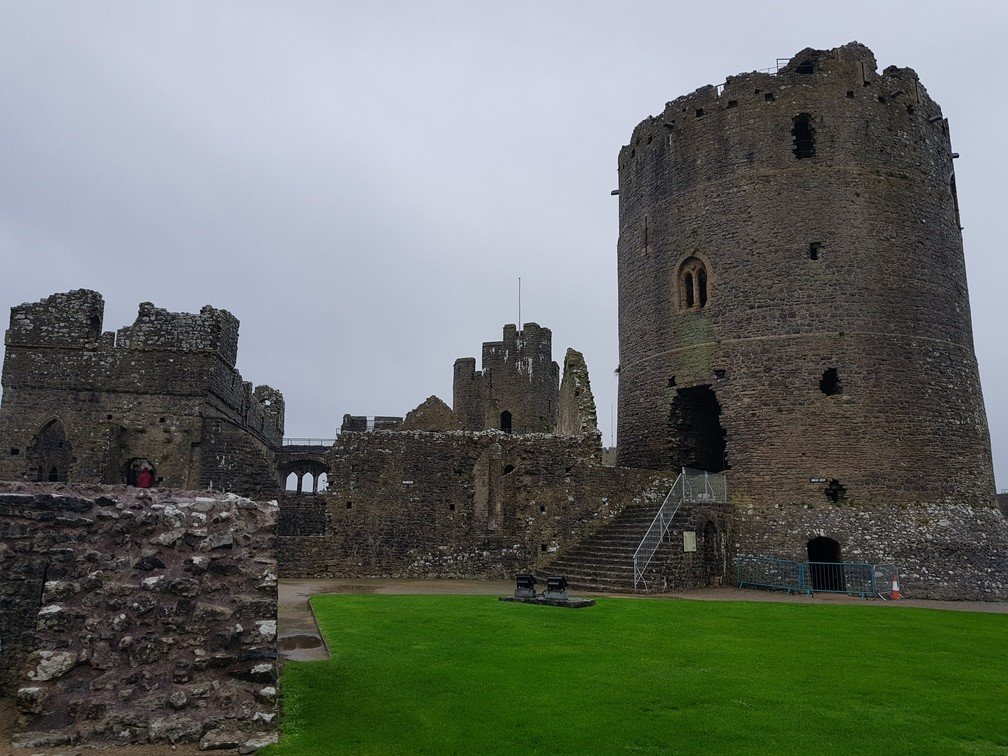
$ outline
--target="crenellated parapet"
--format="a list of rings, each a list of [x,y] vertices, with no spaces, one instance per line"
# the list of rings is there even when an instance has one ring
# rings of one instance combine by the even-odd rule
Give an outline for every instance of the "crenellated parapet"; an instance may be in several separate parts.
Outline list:
[[[6,333],[0,430],[4,440],[0,466],[1,478],[116,483],[131,479],[130,469],[149,465],[164,485],[234,489],[247,493],[263,491],[274,485],[269,455],[283,438],[284,402],[280,391],[244,381],[236,368],[239,322],[229,311],[206,306],[197,314],[171,312],[143,302],[134,323],[117,331],[103,331],[104,302],[97,291],[76,290],[12,308],[10,325]]]
[[[514,324],[504,325],[502,341],[483,343],[481,371],[477,371],[475,358],[461,358],[455,361],[453,383],[453,409],[466,430],[496,429],[519,433],[553,432],[558,411],[559,367],[552,359],[552,335],[550,330],[535,323],[526,323],[520,332]]]

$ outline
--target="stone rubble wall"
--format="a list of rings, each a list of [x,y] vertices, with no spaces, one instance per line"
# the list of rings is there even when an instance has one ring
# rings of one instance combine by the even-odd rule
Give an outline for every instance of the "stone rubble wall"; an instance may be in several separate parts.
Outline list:
[[[0,690],[15,697],[20,714],[14,742],[27,747],[136,743],[171,744],[200,741],[203,747],[253,746],[275,741],[277,706],[277,620],[276,503],[257,503],[237,496],[129,489],[125,487],[3,483],[0,494]]]
[[[656,551],[649,566],[644,572],[644,582],[638,589],[647,592],[686,591],[717,585],[735,584],[734,559],[735,510],[730,503],[683,503],[665,539]],[[693,550],[687,551],[684,536],[692,532]]]
[[[825,536],[839,542],[842,561],[898,565],[903,579],[902,592],[907,597],[932,599],[1008,601],[1008,518],[996,507],[979,508],[966,505],[924,504],[915,506],[881,505],[854,507],[839,505],[737,506],[736,547],[737,554],[807,561],[806,543],[813,538]]]
[[[462,430],[462,423],[449,406],[438,397],[432,395],[414,409],[407,413],[401,426],[401,430],[411,431],[448,432]]]
[[[509,578],[517,571],[532,569],[548,561],[561,549],[590,534],[666,474],[660,472],[614,468],[601,464],[598,435],[568,437],[540,434],[516,435],[491,431],[480,433],[379,432],[341,435],[329,454],[329,491],[323,495],[284,496],[281,506],[279,561],[284,577]]]
[[[597,410],[590,384],[588,369],[582,353],[569,347],[564,358],[563,377],[559,391],[557,421],[555,432],[559,435],[578,436],[584,434],[598,434]]]

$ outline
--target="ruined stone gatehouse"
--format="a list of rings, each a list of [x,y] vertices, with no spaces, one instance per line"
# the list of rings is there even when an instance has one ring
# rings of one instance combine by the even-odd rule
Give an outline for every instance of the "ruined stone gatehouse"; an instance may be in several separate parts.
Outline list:
[[[245,382],[236,368],[239,322],[230,312],[206,306],[197,314],[172,313],[144,302],[133,325],[114,331],[103,331],[103,298],[95,291],[77,290],[12,308],[10,326],[6,332],[2,404],[0,408],[0,479],[121,484],[142,465],[151,469],[155,484],[188,489],[237,490],[252,496],[275,491],[271,449],[281,444],[284,420],[284,398],[278,390]]]

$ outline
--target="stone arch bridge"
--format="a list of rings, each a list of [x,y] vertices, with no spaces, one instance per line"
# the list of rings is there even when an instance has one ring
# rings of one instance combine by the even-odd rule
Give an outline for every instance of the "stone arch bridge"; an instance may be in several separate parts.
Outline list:
[[[283,438],[283,446],[275,450],[275,466],[277,481],[281,489],[286,489],[288,477],[292,474],[296,475],[296,491],[290,493],[305,494],[315,494],[319,492],[319,479],[324,475],[328,483],[329,468],[326,456],[336,440],[332,439]]]

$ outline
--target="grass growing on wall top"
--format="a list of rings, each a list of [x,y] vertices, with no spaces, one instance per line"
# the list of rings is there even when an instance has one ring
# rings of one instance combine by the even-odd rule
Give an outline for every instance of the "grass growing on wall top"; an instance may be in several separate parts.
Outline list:
[[[593,608],[574,610],[503,603],[485,596],[338,596],[317,596],[311,600],[334,658],[328,662],[288,662],[283,675],[284,716],[281,742],[266,754],[390,753],[669,752],[880,753],[961,751],[1003,754],[1008,748],[1008,616],[886,607],[626,599],[603,599]]]

